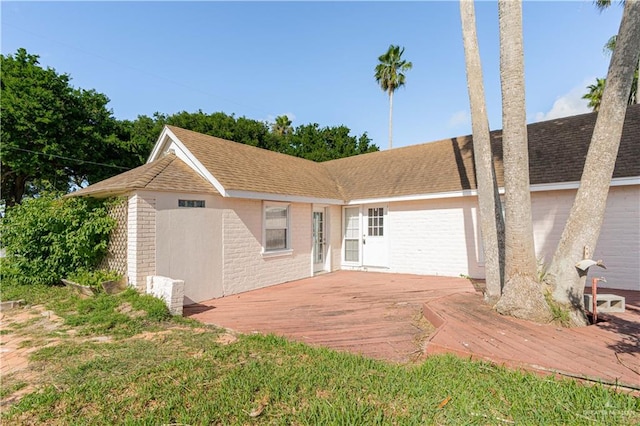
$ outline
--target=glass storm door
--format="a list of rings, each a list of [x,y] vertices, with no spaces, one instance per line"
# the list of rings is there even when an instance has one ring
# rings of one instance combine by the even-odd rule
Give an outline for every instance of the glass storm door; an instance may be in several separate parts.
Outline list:
[[[320,272],[325,270],[326,243],[325,238],[325,214],[323,209],[318,211],[313,211],[313,252],[314,272]]]

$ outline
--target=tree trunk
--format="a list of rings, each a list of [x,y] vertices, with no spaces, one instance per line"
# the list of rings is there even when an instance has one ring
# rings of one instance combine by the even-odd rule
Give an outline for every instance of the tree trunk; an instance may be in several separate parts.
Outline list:
[[[478,197],[479,215],[485,261],[485,276],[486,280],[485,301],[493,305],[497,302],[501,294],[504,276],[504,223],[495,172],[491,147],[489,125],[487,116],[481,63],[476,30],[476,24],[474,4],[472,0],[460,0],[460,8],[466,67],[468,89],[471,111],[473,138],[473,147]]]
[[[601,104],[584,167],[579,188],[559,243],[553,257],[548,273],[549,283],[553,286],[553,299],[569,308],[573,325],[587,325],[583,304],[583,296],[586,277],[586,273],[582,273],[574,266],[583,258],[585,247],[593,254],[598,239],[605,212],[606,202],[618,152],[629,94],[640,50],[640,1],[626,1],[615,49],[612,56]]]
[[[389,89],[389,99],[390,103],[389,110],[389,149],[392,149],[392,142],[393,128],[392,124],[393,106],[393,90]]]
[[[530,193],[528,150],[525,102],[524,61],[522,31],[522,1],[500,0],[498,4],[500,35],[500,67],[502,98],[503,126],[503,152],[505,199],[505,282],[502,296],[496,306],[499,313],[539,322],[547,322],[553,317],[545,299],[542,285],[537,280],[537,265],[534,248]]]

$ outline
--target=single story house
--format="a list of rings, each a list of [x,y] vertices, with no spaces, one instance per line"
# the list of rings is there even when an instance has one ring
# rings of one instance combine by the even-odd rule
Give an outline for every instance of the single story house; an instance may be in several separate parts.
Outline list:
[[[318,163],[170,126],[164,127],[146,164],[78,191],[74,194],[98,197],[122,196],[126,199],[122,212],[119,242],[120,268],[133,286],[144,287],[147,276],[156,275],[185,280],[185,305],[342,269],[380,271],[434,275],[484,277],[484,262],[478,220],[476,187],[471,135]],[[597,114],[591,113],[528,125],[531,191],[536,255],[549,261],[561,234],[580,179]],[[605,219],[594,257],[603,259],[608,269],[596,272],[607,277],[607,287],[640,291],[640,104],[628,108],[618,157],[608,199]],[[499,187],[503,179],[501,131],[493,131],[492,140]]]

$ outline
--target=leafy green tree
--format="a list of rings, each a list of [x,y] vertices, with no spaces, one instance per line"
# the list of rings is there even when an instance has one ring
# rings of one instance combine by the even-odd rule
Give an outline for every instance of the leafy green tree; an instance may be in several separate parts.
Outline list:
[[[396,89],[405,85],[406,78],[404,73],[412,68],[412,63],[401,58],[405,49],[395,45],[390,45],[388,51],[378,58],[379,62],[375,69],[375,78],[380,86],[389,96],[389,148],[392,149],[392,139],[393,95]]]
[[[347,157],[364,153],[378,151],[378,147],[372,144],[366,133],[358,137],[350,135],[350,130],[347,126],[328,127],[320,128],[318,123],[298,126],[289,138],[290,144],[288,149],[285,153],[318,162]]]
[[[209,114],[199,111],[194,113],[182,112],[170,116],[158,113],[152,117],[140,116],[133,122],[127,123],[130,130],[130,143],[136,146],[147,144],[146,153],[150,152],[165,123],[212,136],[316,161],[324,161],[378,150],[377,146],[372,144],[366,133],[358,137],[350,135],[350,130],[345,126],[321,128],[317,123],[299,126],[295,129],[287,130],[284,135],[279,135],[267,123],[243,117],[237,118],[233,115],[228,115],[222,112]]]
[[[1,65],[1,91],[0,118],[2,122],[0,151],[2,175],[2,200],[7,207],[20,203],[25,195],[37,194],[44,189],[67,191],[70,186],[116,174],[128,168],[126,155],[122,155],[123,142],[118,137],[118,124],[106,106],[110,99],[94,90],[75,89],[70,84],[70,77],[65,74],[59,74],[52,68],[43,68],[39,65],[38,56],[30,54],[24,49],[19,49],[15,55],[0,55]]]
[[[109,217],[103,201],[89,198],[61,198],[53,194],[46,193],[34,198],[26,199],[21,205],[17,205],[7,210],[5,217],[0,220],[0,232],[2,236],[2,246],[6,251],[6,257],[2,259],[2,271],[3,279],[9,279],[21,284],[54,284],[80,269],[89,270],[96,267],[106,253],[109,235],[115,224],[115,220]]]

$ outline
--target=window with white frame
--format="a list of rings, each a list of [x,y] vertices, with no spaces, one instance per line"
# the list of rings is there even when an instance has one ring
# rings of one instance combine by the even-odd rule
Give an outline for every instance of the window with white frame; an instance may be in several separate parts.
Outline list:
[[[265,204],[264,209],[264,252],[286,250],[290,249],[290,241],[289,204]]]

